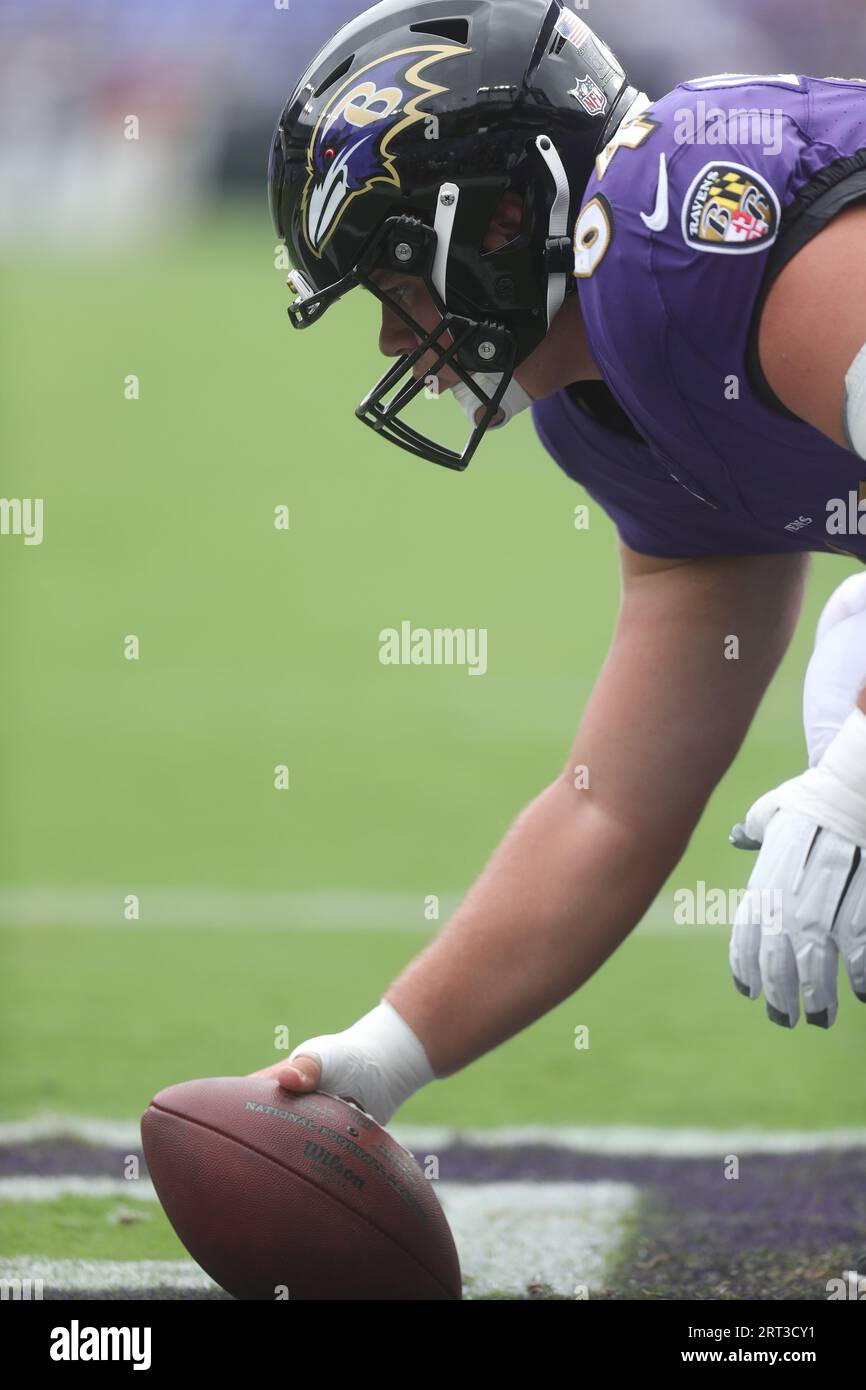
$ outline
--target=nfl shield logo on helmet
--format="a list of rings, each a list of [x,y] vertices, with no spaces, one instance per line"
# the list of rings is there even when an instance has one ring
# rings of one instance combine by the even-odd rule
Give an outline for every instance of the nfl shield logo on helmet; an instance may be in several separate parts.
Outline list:
[[[589,115],[597,115],[602,114],[606,111],[607,105],[606,99],[598,84],[588,75],[577,81],[576,86],[569,94],[575,98]]]

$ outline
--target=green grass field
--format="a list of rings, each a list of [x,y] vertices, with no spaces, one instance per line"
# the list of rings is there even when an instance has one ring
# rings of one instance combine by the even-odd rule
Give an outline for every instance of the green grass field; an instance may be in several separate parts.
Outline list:
[[[522,418],[459,478],[390,450],[352,418],[377,369],[373,304],[346,302],[320,330],[297,336],[288,327],[265,208],[193,228],[169,245],[59,263],[40,249],[3,267],[4,368],[0,380],[5,495],[45,498],[45,542],[36,548],[2,538],[3,885],[35,898],[48,891],[59,910],[32,926],[7,905],[2,951],[2,1118],[56,1111],[134,1119],[158,1087],[190,1076],[245,1072],[274,1061],[273,1028],[285,1023],[294,1041],[353,1022],[425,940],[423,896],[465,890],[515,814],[559,769],[610,638],[619,596],[613,527],[595,508],[589,532],[574,531],[573,510],[584,494],[557,471]],[[780,1031],[732,989],[725,929],[669,932],[640,931],[580,995],[462,1075],[424,1090],[401,1111],[401,1121],[493,1125],[539,1122],[815,1128],[863,1123],[862,1019],[844,984],[835,1028]],[[743,885],[752,860],[729,849],[726,832],[758,794],[804,766],[800,690],[819,606],[854,563],[820,558],[800,632],[735,767],[719,788],[676,876],[676,884]],[[192,927],[148,920],[148,893],[405,893],[419,904],[409,930]],[[378,632],[405,619],[421,625],[488,628],[489,675],[472,680],[460,669],[384,669],[378,662]],[[92,890],[116,905],[116,925],[72,926],[64,908]],[[571,1042],[576,1023],[590,1024],[591,1050],[576,1053]],[[141,921],[123,921],[123,895],[141,895]],[[290,767],[290,791],[273,789],[274,765]],[[123,399],[127,374],[140,376],[140,401]],[[290,531],[274,530],[274,507],[290,507]],[[140,638],[140,661],[123,659],[127,635]]]

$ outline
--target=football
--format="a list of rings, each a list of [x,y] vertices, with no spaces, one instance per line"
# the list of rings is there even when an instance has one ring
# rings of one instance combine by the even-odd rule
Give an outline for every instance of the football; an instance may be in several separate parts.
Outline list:
[[[362,1110],[329,1094],[287,1092],[269,1077],[227,1077],[189,1081],[160,1090],[143,1115],[141,1125],[144,1154],[151,1179],[170,1222],[191,1256],[222,1288],[238,1299],[341,1300],[437,1300],[462,1298],[461,1272],[452,1234],[432,1186],[411,1154]]]

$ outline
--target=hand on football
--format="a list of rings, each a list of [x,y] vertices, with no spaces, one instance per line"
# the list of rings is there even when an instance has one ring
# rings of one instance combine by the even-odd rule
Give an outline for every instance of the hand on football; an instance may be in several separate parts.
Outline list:
[[[253,1073],[252,1075],[275,1078],[284,1089],[297,1092],[327,1091],[331,1094],[338,1094],[330,1087],[322,1084],[322,1064],[319,1055],[299,1053],[290,1061],[285,1061]],[[353,1096],[340,1094],[340,1098],[365,1109]]]
[[[272,1077],[285,1089],[297,1092],[321,1091],[335,1096],[359,1107],[377,1119],[386,1112],[381,1097],[366,1094],[363,1077],[366,1060],[351,1044],[344,1040],[344,1035],[337,1034],[313,1038],[294,1051],[289,1059],[254,1073],[252,1075]]]
[[[300,1054],[293,1062],[285,1061],[257,1071],[250,1075],[275,1078],[285,1089],[302,1092],[319,1089],[321,1072],[321,1064],[318,1057]]]
[[[342,1033],[317,1036],[299,1045],[285,1061],[254,1074],[274,1077],[285,1089],[305,1091],[317,1090],[348,1101],[363,1110],[384,1127],[396,1111],[416,1091],[436,1078],[429,1060],[419,1039],[390,1002],[383,998],[378,1005]]]
[[[752,1000],[764,992],[769,1019],[782,1026],[793,1028],[799,1020],[801,992],[807,1023],[828,1029],[837,1017],[838,956],[843,957],[854,994],[866,1003],[866,866],[861,848],[846,837],[823,826],[797,806],[809,777],[795,778],[759,799],[730,837],[737,847],[761,850],[734,921],[730,947],[730,966],[737,989]]]

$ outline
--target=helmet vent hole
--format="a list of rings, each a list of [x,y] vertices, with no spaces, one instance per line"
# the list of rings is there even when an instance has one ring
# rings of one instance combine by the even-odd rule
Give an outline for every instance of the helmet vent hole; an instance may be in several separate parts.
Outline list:
[[[315,97],[318,98],[332,86],[341,78],[348,73],[354,61],[354,53],[347,58],[334,70],[330,73],[318,87],[315,92]]]
[[[412,32],[425,34],[443,38],[464,45],[468,45],[469,37],[469,21],[464,18],[448,19],[444,18],[415,23],[409,26]]]

